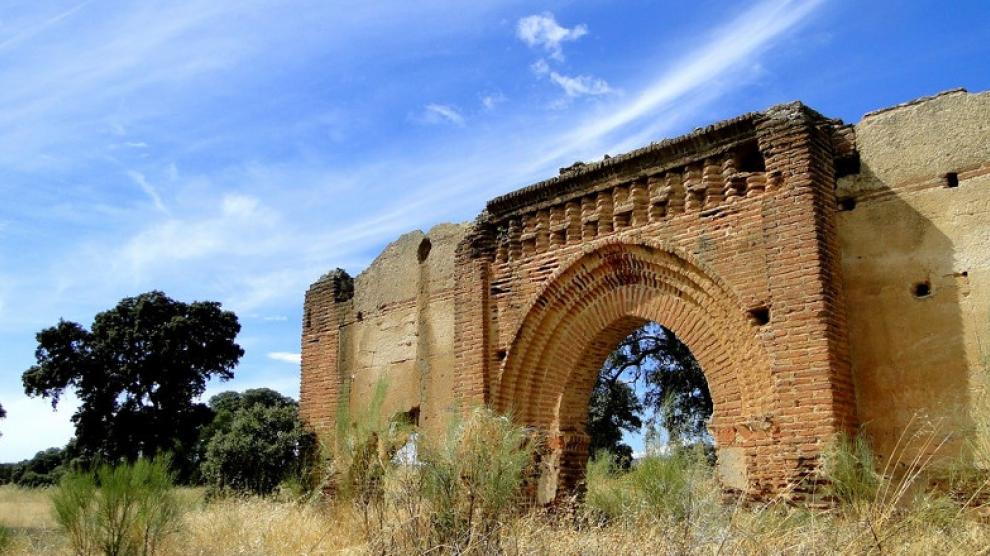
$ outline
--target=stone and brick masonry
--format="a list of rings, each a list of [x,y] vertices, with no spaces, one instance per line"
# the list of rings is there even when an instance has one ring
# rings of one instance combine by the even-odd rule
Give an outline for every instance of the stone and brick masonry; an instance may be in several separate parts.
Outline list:
[[[815,469],[824,446],[837,432],[864,429],[881,455],[889,454],[906,427],[928,426],[953,434],[945,454],[957,454],[972,423],[969,402],[981,384],[982,347],[990,344],[990,95],[958,90],[872,113],[854,127],[824,116],[797,102],[745,115],[616,157],[562,169],[559,176],[491,200],[475,222],[407,234],[392,244],[354,281],[340,269],[324,276],[307,291],[303,326],[301,408],[305,422],[321,434],[331,434],[338,403],[360,408],[381,376],[390,384],[384,412],[413,414],[427,431],[438,431],[450,411],[484,403],[542,431],[549,442],[537,495],[544,503],[579,486],[588,454],[587,405],[599,368],[620,340],[649,320],[665,325],[687,344],[705,371],[715,408],[709,427],[716,441],[719,476],[725,487],[758,498],[789,492]]]

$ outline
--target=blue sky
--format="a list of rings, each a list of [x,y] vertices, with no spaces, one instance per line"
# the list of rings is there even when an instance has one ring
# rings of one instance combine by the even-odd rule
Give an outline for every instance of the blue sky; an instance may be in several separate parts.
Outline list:
[[[303,292],[322,272],[340,265],[355,275],[391,240],[407,230],[474,218],[486,199],[555,174],[558,167],[619,152],[772,104],[799,99],[827,115],[855,122],[867,111],[956,87],[990,90],[990,6],[985,2],[872,2],[796,0],[752,2],[557,2],[325,1],[49,2],[0,0],[0,401],[9,414],[0,424],[0,461],[18,460],[70,438],[71,397],[54,413],[46,401],[24,397],[19,375],[33,363],[34,333],[63,317],[89,325],[94,314],[129,295],[160,288],[177,299],[216,299],[240,315],[245,356],[232,383],[212,385],[209,393],[267,385],[295,397],[298,388],[299,325]]]

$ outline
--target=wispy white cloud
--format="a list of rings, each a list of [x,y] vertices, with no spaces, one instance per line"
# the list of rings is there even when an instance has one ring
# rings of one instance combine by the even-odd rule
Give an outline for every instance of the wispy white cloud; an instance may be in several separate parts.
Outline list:
[[[539,76],[543,76],[549,73],[550,69],[549,65],[544,58],[540,58],[534,62],[530,65],[530,69],[535,75]]]
[[[299,364],[301,361],[301,353],[285,352],[270,352],[266,355],[269,359],[277,361],[295,364]]]
[[[139,172],[131,170],[126,173],[136,185],[137,184],[148,197],[159,211],[167,214],[168,211],[155,187],[151,185],[143,174]]]
[[[481,96],[481,104],[484,110],[490,111],[497,107],[500,104],[506,102],[507,98],[500,90],[492,93],[488,93]]]
[[[465,119],[455,107],[448,105],[431,103],[425,106],[422,113],[419,118],[420,122],[428,124],[436,124],[447,123],[462,126],[465,124]]]
[[[552,81],[562,88],[567,97],[594,96],[604,95],[613,92],[613,90],[606,81],[591,76],[583,75],[571,77],[560,74],[556,72],[551,72],[549,76]]]
[[[564,59],[562,43],[575,40],[587,34],[587,27],[582,24],[577,25],[572,28],[567,28],[558,24],[553,14],[548,12],[536,15],[529,15],[518,20],[516,32],[517,37],[530,47],[542,47],[552,59],[561,61]]]
[[[70,17],[83,8],[90,4],[92,0],[87,0],[44,20],[37,24],[32,25],[10,37],[0,40],[0,52],[19,43],[30,39],[63,20]]]
[[[698,41],[704,46],[679,58],[683,62],[671,67],[624,105],[617,106],[606,115],[589,120],[566,137],[555,154],[570,149],[575,145],[597,142],[609,134],[621,131],[624,126],[639,121],[703,88],[709,81],[721,75],[749,67],[746,62],[771,44],[776,39],[800,23],[821,4],[821,0],[769,0],[761,3],[713,30],[709,40]]]

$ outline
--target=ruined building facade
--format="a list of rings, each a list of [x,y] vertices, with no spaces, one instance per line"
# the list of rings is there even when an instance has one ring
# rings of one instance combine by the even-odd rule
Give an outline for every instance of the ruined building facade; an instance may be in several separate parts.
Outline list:
[[[602,362],[620,340],[649,320],[664,324],[690,348],[705,373],[715,407],[709,428],[716,442],[719,478],[726,487],[756,497],[778,494],[813,471],[825,446],[837,432],[864,429],[880,455],[891,454],[902,431],[923,425],[954,433],[944,453],[959,454],[972,424],[971,403],[982,386],[981,364],[990,346],[990,95],[954,91],[869,114],[855,126],[828,118],[799,103],[772,107],[595,163],[574,165],[556,177],[491,200],[473,224],[440,226],[400,237],[354,280],[340,270],[323,276],[306,294],[302,339],[301,412],[306,423],[322,434],[331,434],[338,403],[359,409],[383,375],[389,384],[384,412],[413,414],[427,431],[436,431],[451,411],[484,403],[544,432],[548,441],[538,496],[544,502],[579,485],[588,455],[587,415],[589,398]]]

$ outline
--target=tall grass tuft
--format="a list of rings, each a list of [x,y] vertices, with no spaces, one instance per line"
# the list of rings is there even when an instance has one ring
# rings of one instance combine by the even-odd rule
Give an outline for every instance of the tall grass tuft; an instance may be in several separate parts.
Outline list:
[[[851,436],[843,432],[837,437],[826,451],[823,458],[823,471],[828,480],[826,490],[838,504],[849,506],[860,506],[875,502],[884,479],[876,469],[876,461],[869,442],[864,435]]]
[[[385,418],[383,409],[388,382],[382,377],[376,384],[369,404],[358,415],[352,415],[347,403],[339,404],[336,423],[336,433],[327,463],[329,482],[338,501],[352,503],[360,510],[366,531],[371,530],[373,518],[383,519],[384,511],[385,479],[394,466],[393,458],[407,441],[413,428],[403,417]],[[346,390],[342,399],[349,399]]]
[[[476,408],[462,420],[455,420],[439,443],[426,443],[422,451],[422,464],[419,469],[422,479],[422,493],[430,510],[429,531],[437,546],[448,546],[458,553],[473,549],[485,554],[499,550],[500,527],[515,509],[521,505],[520,492],[526,471],[533,461],[534,445],[524,429],[513,424],[509,417],[496,414],[488,408]]]
[[[157,458],[153,460],[139,459],[134,463],[115,466],[103,465],[94,472],[73,471],[65,475],[51,495],[56,521],[65,533],[72,551],[79,556],[101,553],[109,556],[152,555],[159,553],[165,539],[177,531],[181,517],[167,458]]]
[[[640,459],[627,471],[622,469],[614,455],[607,452],[600,452],[589,462],[587,473],[587,490],[585,504],[592,522],[602,524],[619,520],[631,521],[656,520],[668,522],[679,522],[692,517],[700,506],[713,499],[712,470],[702,445],[676,447],[669,454],[655,454]]]

